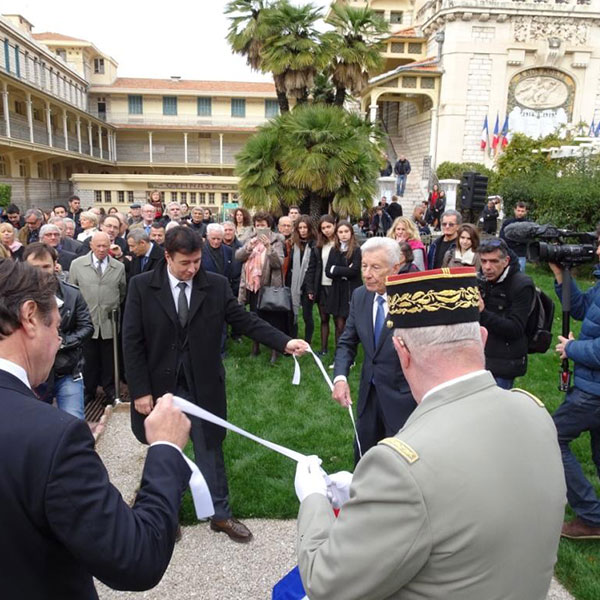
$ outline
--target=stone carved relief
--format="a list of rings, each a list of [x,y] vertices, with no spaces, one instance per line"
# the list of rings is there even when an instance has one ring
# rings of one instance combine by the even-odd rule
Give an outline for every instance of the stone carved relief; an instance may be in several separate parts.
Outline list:
[[[544,40],[550,37],[558,38],[572,44],[584,45],[587,43],[589,28],[589,23],[580,20],[574,21],[570,21],[553,17],[539,16],[530,17],[522,16],[513,18],[514,40],[517,42],[526,42],[534,40]]]
[[[520,80],[515,87],[514,92],[515,100],[523,107],[541,110],[563,105],[567,99],[569,91],[566,84],[562,81],[553,77],[543,76],[535,76]]]

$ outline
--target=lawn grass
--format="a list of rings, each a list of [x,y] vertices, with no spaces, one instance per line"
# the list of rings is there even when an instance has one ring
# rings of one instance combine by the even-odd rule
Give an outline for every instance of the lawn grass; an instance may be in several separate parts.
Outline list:
[[[308,355],[299,359],[302,369],[302,386],[292,386],[293,359],[282,356],[274,367],[269,364],[270,351],[264,348],[258,357],[250,357],[250,341],[245,338],[240,345],[228,340],[228,356],[225,360],[229,421],[259,436],[306,454],[317,454],[322,458],[324,469],[330,473],[344,469],[353,470],[353,430],[347,411],[338,406],[331,398],[329,390],[312,358]],[[238,517],[295,518],[299,509],[294,490],[294,462],[236,434],[229,433],[224,444],[225,457],[233,513]],[[598,600],[600,596],[600,543],[561,540],[555,574],[578,600]],[[543,355],[531,355],[527,375],[516,380],[515,386],[524,388],[541,399],[552,414],[563,400],[563,394],[558,391],[560,360],[552,350]],[[589,438],[587,434],[571,444],[587,475],[593,479],[599,492],[600,487],[590,455]],[[528,265],[528,272],[539,286],[554,299],[553,278],[547,268]],[[349,381],[354,399],[357,398],[362,354],[360,350],[356,367],[351,370]],[[189,491],[184,500],[181,517],[184,524],[196,523]],[[557,302],[553,331],[556,336],[562,332],[561,306]],[[330,353],[323,361],[326,367],[333,362],[333,339],[329,340]],[[316,331],[313,342],[317,348],[319,318],[315,311]],[[589,287],[593,281],[577,279],[583,289]],[[573,322],[571,329],[578,336],[579,323]],[[185,452],[193,456],[189,445]],[[567,509],[567,516],[572,517],[572,511]]]

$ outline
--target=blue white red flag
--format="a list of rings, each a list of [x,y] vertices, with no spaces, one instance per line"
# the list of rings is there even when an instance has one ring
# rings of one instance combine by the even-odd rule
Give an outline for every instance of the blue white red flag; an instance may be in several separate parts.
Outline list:
[[[298,567],[296,566],[275,585],[272,592],[272,600],[308,600],[304,590],[300,576]]]
[[[599,137],[600,135],[600,119],[598,123],[596,126],[596,128],[594,134],[595,137]]]
[[[596,129],[595,120],[593,117],[588,133],[588,137],[591,137],[596,135]],[[600,125],[600,120],[599,123]]]
[[[483,151],[487,147],[489,138],[489,132],[487,114],[485,117],[481,135],[481,142],[480,147]]]
[[[501,146],[503,147],[507,146],[509,141],[507,135],[508,137],[509,125],[509,119],[508,115],[506,115],[502,129],[501,134],[502,141],[501,142]]]
[[[499,116],[497,113],[493,134],[492,145],[492,149],[496,150],[497,147],[499,142]]]

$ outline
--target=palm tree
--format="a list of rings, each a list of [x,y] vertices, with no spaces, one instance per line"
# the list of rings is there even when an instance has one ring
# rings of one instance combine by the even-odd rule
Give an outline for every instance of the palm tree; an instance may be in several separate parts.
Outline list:
[[[357,95],[365,88],[368,83],[369,76],[383,68],[384,60],[381,54],[383,39],[390,29],[387,23],[369,7],[360,8],[337,4],[331,4],[332,13],[327,22],[334,27],[334,31],[324,34],[335,51],[332,68],[332,79],[336,89],[335,104],[342,107],[348,90]]]
[[[316,28],[316,24],[322,15],[321,9],[311,4],[296,7],[287,0],[280,0],[262,15],[262,22],[265,26],[266,36],[260,52],[263,70],[272,72],[278,96],[282,93],[295,99],[301,104],[306,102],[316,74],[324,69],[330,60],[330,46]],[[281,113],[287,112],[289,107],[282,106],[280,101]]]
[[[267,0],[230,0],[225,9],[225,13],[230,15],[230,25],[227,39],[233,51],[246,57],[248,65],[255,70],[261,70],[262,61],[260,56],[264,35],[261,25],[261,16],[267,8]]]
[[[341,216],[358,215],[369,205],[376,192],[376,180],[379,174],[382,140],[379,130],[359,117],[335,106],[317,105],[298,106],[294,111],[281,115],[259,130],[236,157],[240,191],[245,206],[271,210],[281,203],[290,205],[309,198],[311,216],[317,218],[331,206]]]

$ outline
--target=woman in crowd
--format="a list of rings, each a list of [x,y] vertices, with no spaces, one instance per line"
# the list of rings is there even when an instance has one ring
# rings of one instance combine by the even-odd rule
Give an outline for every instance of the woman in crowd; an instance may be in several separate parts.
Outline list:
[[[152,190],[149,196],[149,202],[155,209],[155,220],[161,219],[163,215],[164,208],[162,203],[161,192],[155,189],[156,190]]]
[[[479,272],[480,268],[480,257],[476,252],[480,241],[477,229],[472,224],[466,223],[460,226],[457,231],[458,235],[458,241],[457,246],[449,249],[443,257],[442,267],[453,267],[474,266]]]
[[[78,234],[77,239],[78,241],[82,242],[84,241],[98,231],[97,227],[98,225],[98,216],[93,212],[89,211],[85,211],[80,214],[80,227],[82,228],[82,232]]]
[[[330,314],[327,310],[329,297],[331,293],[332,279],[326,274],[325,270],[330,253],[334,245],[335,235],[335,220],[333,216],[327,214],[320,217],[318,228],[317,241],[311,253],[309,266],[305,278],[305,287],[309,300],[318,303],[320,319],[321,349],[318,354],[322,356],[326,355],[328,351],[329,325]]]
[[[425,217],[427,224],[432,225],[434,228],[436,225],[434,222],[436,211],[436,204],[439,194],[439,188],[438,184],[434,184],[432,189],[429,193],[427,201],[427,209]]]
[[[301,307],[305,328],[304,340],[311,344],[314,328],[314,323],[312,311],[314,302],[308,296],[305,283],[306,275],[310,261],[310,256],[316,240],[316,233],[310,217],[302,214],[295,223],[291,239],[289,259],[284,262],[289,266],[286,271],[284,267],[285,277],[285,285],[291,289],[293,316],[292,338],[298,336],[298,318]]]
[[[237,239],[243,244],[252,235],[251,216],[247,209],[239,207],[233,212],[233,221],[235,225]]]
[[[410,245],[405,242],[400,243],[401,261],[401,266],[398,272],[398,274],[413,272],[420,270],[414,262],[414,256],[413,251]]]
[[[400,243],[407,242],[412,249],[414,256],[414,262],[420,271],[427,269],[427,256],[425,247],[420,238],[419,233],[415,224],[412,220],[406,217],[398,217],[394,222],[388,233],[387,237],[395,240]]]
[[[0,258],[7,258],[11,257],[15,260],[21,260],[24,250],[23,244],[16,239],[16,231],[12,224],[6,222],[0,224],[0,252],[2,252]]]
[[[350,302],[353,291],[361,285],[361,249],[355,238],[353,229],[349,222],[341,220],[336,229],[334,247],[330,253],[326,265],[326,275],[332,279],[331,292],[328,301],[327,312],[333,315],[335,323],[335,337],[336,343],[344,329],[349,312]]]
[[[108,215],[112,216],[117,214],[119,212],[117,208],[115,207],[110,207],[108,210]]]
[[[253,234],[244,245],[236,251],[235,258],[243,264],[238,299],[241,304],[249,304],[250,310],[257,313],[260,317],[282,331],[286,331],[289,315],[288,311],[268,311],[260,310],[258,306],[259,294],[261,288],[268,286],[283,288],[282,266],[284,255],[282,237],[271,231],[272,221],[271,216],[265,212],[257,212],[253,217],[254,227]],[[251,355],[258,355],[260,350],[258,342],[253,342]],[[271,363],[275,362],[277,358],[277,352],[272,350]]]
[[[210,208],[203,208],[203,220],[202,222],[206,225],[210,224],[214,222]]]

